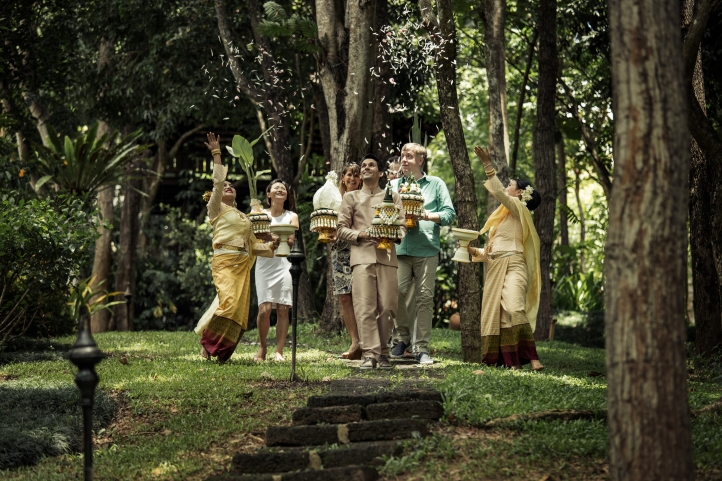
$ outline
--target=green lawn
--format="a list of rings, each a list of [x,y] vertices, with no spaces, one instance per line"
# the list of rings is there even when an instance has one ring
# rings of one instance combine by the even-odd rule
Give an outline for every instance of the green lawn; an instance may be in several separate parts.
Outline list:
[[[459,332],[434,330],[432,344],[437,362],[432,368],[411,367],[390,372],[361,373],[336,357],[349,345],[349,339],[315,332],[312,325],[301,325],[299,335],[298,373],[304,382],[288,383],[290,362],[256,364],[251,361],[258,346],[243,343],[226,366],[200,359],[198,337],[194,333],[170,332],[109,333],[96,336],[99,345],[110,357],[98,366],[101,392],[98,397],[98,415],[106,426],[97,425],[96,480],[163,479],[200,479],[227,469],[234,453],[256,449],[268,424],[289,423],[292,409],[303,405],[307,396],[322,392],[327,381],[352,376],[388,377],[390,384],[408,376],[426,378],[444,393],[447,419],[430,439],[411,441],[406,455],[386,460],[385,479],[544,479],[606,479],[606,426],[603,419],[571,421],[521,421],[489,430],[479,426],[491,419],[552,409],[604,409],[606,378],[589,373],[604,373],[604,350],[557,342],[539,344],[538,350],[546,369],[543,373],[482,367],[483,374],[473,372],[480,366],[461,363]],[[5,429],[0,429],[0,438],[29,432],[47,444],[63,451],[58,435],[79,429],[77,419],[69,414],[76,408],[77,394],[72,380],[76,369],[58,352],[74,338],[55,339],[54,349],[29,353],[4,353],[0,355],[0,411]],[[699,479],[719,479],[722,468],[722,415],[712,413],[692,421]],[[82,473],[82,456],[76,453],[45,457],[34,466],[0,472],[1,479],[76,480]],[[693,410],[722,397],[722,379],[706,376],[690,377],[690,403]],[[256,330],[246,334],[245,341],[257,341]],[[27,414],[35,406],[35,415]]]

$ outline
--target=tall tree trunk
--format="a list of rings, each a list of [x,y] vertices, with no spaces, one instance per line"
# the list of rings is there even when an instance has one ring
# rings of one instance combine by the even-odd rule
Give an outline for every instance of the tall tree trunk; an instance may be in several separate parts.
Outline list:
[[[367,108],[373,97],[370,71],[374,64],[374,41],[372,33],[376,1],[349,2],[344,10],[343,4],[335,0],[315,0],[319,44],[323,47],[316,55],[319,82],[314,88],[315,102],[319,117],[319,125],[326,163],[330,169],[340,173],[344,164],[350,161],[359,161],[362,155],[370,151],[371,145],[366,142],[372,137],[371,130],[373,109]],[[332,294],[332,281],[331,271],[327,269],[327,295],[320,323],[322,328],[337,332],[343,327],[339,302]]]
[[[111,247],[112,239],[112,228],[106,228],[101,226],[99,229],[100,236],[95,243],[94,260],[93,264],[94,290],[110,290],[110,281],[112,261],[112,251]],[[113,200],[115,192],[115,185],[110,185],[99,189],[97,197],[97,206],[99,210],[102,221],[112,225],[114,219],[113,210]],[[110,323],[111,312],[106,309],[100,309],[91,316],[91,332],[98,333],[107,331]]]
[[[330,332],[341,332],[344,326],[339,298],[333,294],[333,267],[330,261],[331,257],[331,246],[327,244],[326,249],[327,266],[326,273],[326,295],[323,310],[320,317],[319,325],[322,330]],[[318,114],[319,130],[322,143],[325,162],[329,170],[331,170],[331,147],[330,130],[328,114],[328,110],[322,87],[319,82],[313,82],[312,87],[314,96],[315,108]]]
[[[320,83],[322,87],[328,111],[329,129],[331,144],[331,168],[338,173],[347,161],[358,161],[363,154],[369,152],[370,147],[366,142],[371,136],[369,116],[371,112],[366,106],[373,99],[370,78],[370,70],[373,65],[374,54],[372,29],[376,0],[362,2],[349,2],[344,10],[341,4],[334,0],[316,0],[316,13],[319,41],[323,50],[316,55],[318,64]]]
[[[129,288],[131,294],[135,294],[137,262],[137,248],[139,228],[139,215],[141,204],[141,196],[140,192],[143,186],[140,170],[144,163],[141,158],[130,163],[127,170],[128,174],[124,187],[124,200],[123,200],[118,251],[118,259],[115,283],[115,291],[124,291]],[[114,306],[114,320],[115,328],[119,331],[133,331],[134,305],[132,301],[127,307],[125,303]],[[120,295],[118,300],[123,300]]]
[[[512,177],[516,176],[517,161],[518,157],[521,122],[523,114],[523,110],[526,94],[526,88],[528,84],[529,78],[534,56],[535,46],[537,41],[539,29],[535,28],[533,37],[529,47],[529,52],[526,64],[519,96],[519,100],[517,106],[517,112],[515,122],[513,148],[511,157],[509,170]]]
[[[327,259],[328,259],[326,271],[326,294],[323,311],[319,323],[319,327],[323,330],[329,332],[334,332],[339,333],[344,329],[344,325],[339,297],[333,294],[333,265],[330,261],[331,257],[331,246],[327,244],[326,249]]]
[[[374,84],[373,117],[371,141],[371,151],[381,159],[385,159],[393,155],[393,131],[390,127],[392,121],[388,106],[391,94],[390,73],[390,66],[380,53],[381,48],[382,28],[389,24],[389,11],[388,0],[377,0],[375,22],[375,31],[380,34],[376,36],[377,52],[375,63],[373,80]]]
[[[419,0],[424,25],[436,47],[435,62],[438,96],[443,128],[455,177],[456,212],[459,226],[467,229],[478,230],[477,201],[473,175],[466,146],[459,110],[455,65],[457,40],[451,0],[438,0],[438,20],[429,0]],[[480,324],[481,296],[479,268],[477,263],[459,263],[458,268],[458,292],[462,339],[462,355],[464,362],[481,362],[481,331]]]
[[[688,202],[688,173],[687,100],[680,46],[680,3],[676,0],[639,0],[635,2],[609,0],[609,10],[615,128],[614,149],[615,186],[610,200],[605,272],[608,425],[610,445],[610,476],[611,480],[690,480],[695,478],[687,390],[686,356],[684,342],[685,297],[682,288],[686,274],[686,222]]]
[[[101,225],[99,232],[100,236],[96,239],[93,264],[93,276],[94,282],[92,286],[93,290],[111,290],[111,282],[113,254],[112,249],[112,227],[107,229]],[[114,221],[114,211],[113,202],[115,195],[115,185],[108,185],[98,190],[96,202],[99,210],[102,222],[112,225]],[[98,333],[107,331],[111,325],[111,311],[107,309],[101,309],[91,316],[91,333]],[[109,63],[113,55],[112,43],[106,39],[102,39],[99,46],[98,55],[98,71],[101,72]],[[110,128],[107,122],[99,120],[97,133],[98,137],[102,136],[110,132]]]
[[[506,12],[506,0],[483,0],[484,39],[486,67],[488,83],[489,111],[489,147],[490,157],[496,166],[497,176],[503,184],[509,181],[509,144],[505,68],[505,40],[504,35]],[[491,214],[500,204],[489,192],[487,196],[487,215]]]
[[[557,130],[556,135],[557,169],[557,190],[559,198],[560,232],[560,245],[569,247],[568,216],[567,185],[564,138],[561,132]]]
[[[541,0],[539,11],[539,75],[537,97],[537,112],[534,136],[534,157],[536,189],[541,196],[541,203],[534,213],[534,221],[540,240],[540,257],[541,285],[540,302],[534,336],[537,341],[548,339],[552,315],[552,300],[551,277],[552,251],[556,206],[555,145],[555,107],[557,70],[556,23],[557,0]]]
[[[722,345],[722,287],[720,282],[722,271],[719,247],[720,234],[713,229],[719,229],[722,222],[720,210],[713,200],[719,201],[720,197],[715,195],[721,181],[720,164],[722,160],[722,145],[715,146],[715,133],[706,116],[706,109],[700,43],[709,15],[710,1],[685,0],[682,25],[685,32],[684,46],[686,79],[690,109],[690,130],[702,137],[706,137],[707,152],[703,151],[692,133],[690,137],[691,149],[691,164],[689,190],[690,240],[691,246],[694,317],[696,329],[695,350],[697,354],[709,357],[715,352],[715,348]]]

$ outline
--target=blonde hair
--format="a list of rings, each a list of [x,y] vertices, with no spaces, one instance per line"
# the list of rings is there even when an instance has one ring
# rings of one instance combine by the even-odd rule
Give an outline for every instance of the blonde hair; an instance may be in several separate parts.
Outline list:
[[[346,193],[346,187],[343,181],[344,177],[349,170],[352,170],[354,176],[360,176],[360,168],[358,164],[354,162],[348,162],[342,170],[341,177],[338,188],[342,196]],[[359,188],[361,188],[361,184],[359,181]]]
[[[417,143],[407,143],[402,147],[401,152],[408,151],[412,152],[416,155],[421,155],[424,161],[426,161],[428,157],[427,149],[423,146]]]

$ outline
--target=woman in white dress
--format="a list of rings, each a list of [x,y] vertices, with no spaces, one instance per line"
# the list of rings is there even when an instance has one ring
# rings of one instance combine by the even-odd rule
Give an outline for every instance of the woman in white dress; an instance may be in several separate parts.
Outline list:
[[[253,361],[260,362],[266,360],[267,348],[266,341],[270,326],[270,317],[272,309],[276,308],[277,315],[276,336],[276,352],[274,357],[275,361],[283,361],[283,349],[288,331],[289,323],[289,309],[292,305],[292,281],[290,273],[291,264],[286,257],[260,258],[256,260],[255,271],[255,279],[259,310],[257,320],[260,343],[260,348]],[[269,208],[263,210],[271,217],[271,225],[278,224],[291,224],[299,228],[299,222],[297,214],[293,212],[294,204],[289,185],[280,179],[274,179],[266,189],[267,204]],[[294,240],[294,235],[288,239],[288,244],[292,247]]]

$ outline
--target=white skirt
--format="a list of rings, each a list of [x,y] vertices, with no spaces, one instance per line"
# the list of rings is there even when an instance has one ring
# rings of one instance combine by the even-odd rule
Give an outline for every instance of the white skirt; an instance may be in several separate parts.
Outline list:
[[[274,308],[278,304],[288,306],[292,306],[292,279],[290,273],[291,264],[286,257],[275,257],[271,258],[257,257],[255,268],[255,280],[258,305],[268,302],[272,303]]]

